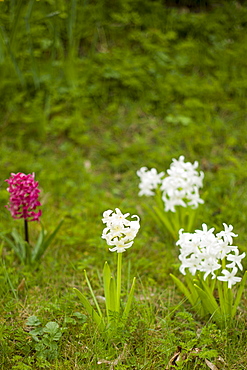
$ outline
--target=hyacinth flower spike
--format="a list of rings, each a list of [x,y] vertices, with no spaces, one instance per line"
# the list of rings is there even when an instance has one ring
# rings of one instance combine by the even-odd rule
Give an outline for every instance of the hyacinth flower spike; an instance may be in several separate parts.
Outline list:
[[[232,225],[223,224],[224,228],[220,233],[214,234],[214,228],[208,229],[207,225],[203,224],[202,229],[194,231],[196,233],[185,233],[182,228],[179,232],[179,239],[176,244],[180,247],[180,252],[179,259],[181,263],[179,270],[185,276],[185,283],[171,274],[172,279],[191,304],[193,308],[199,315],[203,317],[208,314],[212,315],[212,320],[222,327],[229,326],[235,316],[243,292],[247,277],[247,272],[244,273],[243,277],[237,276],[238,270],[243,270],[242,261],[246,253],[239,254],[238,247],[233,245],[233,239],[238,235],[234,233]],[[236,286],[235,293],[232,288]]]
[[[103,229],[102,238],[105,239],[111,252],[117,252],[118,261],[117,262],[117,274],[115,279],[112,274],[109,266],[107,262],[105,262],[103,270],[103,277],[106,313],[106,318],[98,303],[86,273],[85,274],[86,281],[96,308],[96,310],[92,307],[85,295],[78,290],[74,288],[74,290],[84,306],[86,310],[101,331],[108,329],[113,330],[120,326],[124,326],[129,315],[131,305],[133,298],[136,278],[134,277],[130,291],[124,308],[122,311],[121,302],[121,291],[122,269],[122,254],[133,245],[136,236],[140,227],[140,218],[136,215],[130,217],[132,220],[127,219],[130,215],[129,213],[123,214],[117,207],[114,213],[112,210],[108,210],[103,213],[102,222],[107,226]]]
[[[140,190],[138,195],[141,196],[154,197],[155,201],[153,207],[146,207],[151,216],[161,227],[165,227],[172,236],[174,240],[177,240],[179,228],[183,228],[187,231],[191,231],[193,226],[198,206],[205,202],[200,198],[199,191],[203,184],[204,172],[197,172],[198,163],[196,160],[194,163],[186,162],[184,156],[180,156],[178,160],[173,159],[169,169],[165,172],[158,173],[155,168],[148,170],[146,166],[137,171],[137,174],[140,179],[139,188]]]
[[[54,231],[48,236],[41,223],[42,228],[34,248],[31,248],[29,237],[29,223],[35,221],[40,222],[40,219],[42,212],[40,208],[41,204],[39,200],[39,196],[40,190],[38,181],[35,181],[35,174],[26,174],[18,172],[20,173],[12,173],[9,179],[5,180],[8,184],[7,190],[10,195],[9,202],[6,207],[10,212],[11,216],[15,219],[24,219],[24,238],[14,229],[11,234],[14,240],[13,241],[5,235],[0,236],[12,247],[22,263],[31,265],[39,261],[58,231],[61,226],[63,221],[61,221]]]
[[[34,173],[26,175],[23,173],[12,174],[9,179],[5,180],[8,184],[7,190],[10,194],[9,204],[5,207],[10,211],[12,217],[16,219],[24,219],[25,239],[26,242],[29,243],[28,227],[28,221],[39,221],[42,213],[40,209],[35,212],[36,208],[42,205],[38,199],[40,191],[38,188],[38,183],[35,179]]]

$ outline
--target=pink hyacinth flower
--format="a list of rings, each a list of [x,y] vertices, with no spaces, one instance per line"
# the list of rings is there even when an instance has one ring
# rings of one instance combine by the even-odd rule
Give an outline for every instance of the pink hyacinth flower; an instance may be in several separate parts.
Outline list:
[[[16,173],[18,174],[11,173],[11,177],[5,181],[9,184],[7,190],[10,194],[10,199],[8,204],[6,207],[10,212],[12,217],[16,219],[22,218],[28,221],[38,221],[42,213],[41,209],[36,212],[35,211],[37,207],[41,205],[38,198],[40,191],[38,188],[38,182],[34,180],[36,174],[32,173],[27,175],[23,173]]]

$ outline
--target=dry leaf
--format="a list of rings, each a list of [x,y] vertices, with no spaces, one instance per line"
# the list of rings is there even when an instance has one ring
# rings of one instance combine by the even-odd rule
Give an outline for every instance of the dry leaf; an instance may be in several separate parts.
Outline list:
[[[227,365],[224,359],[220,356],[217,358],[218,361],[225,365]]]
[[[25,279],[24,277],[18,286],[17,289],[18,293],[19,292],[23,291],[25,288]]]
[[[205,362],[208,367],[212,370],[219,370],[217,366],[216,366],[211,362],[209,360],[205,359]]]
[[[174,366],[177,366],[176,363],[177,362],[181,359],[181,351],[182,349],[179,345],[177,348],[177,352],[174,353],[174,354],[169,361],[168,366],[167,364],[166,370],[168,370],[174,368]]]
[[[174,354],[169,361],[169,362],[165,370],[176,369],[177,367],[177,361],[178,363],[181,359],[184,360],[189,357],[187,356],[193,355],[194,358],[198,357],[197,354],[202,350],[198,348],[192,348],[189,352],[185,353],[182,354],[182,349],[179,345],[179,347],[177,347],[177,352],[174,353]],[[205,362],[208,367],[212,370],[219,370],[218,367],[211,362],[209,360],[205,359]]]
[[[111,361],[103,359],[98,360],[97,364],[101,364],[103,363],[111,365],[109,369],[110,370],[114,370],[114,366],[118,365],[119,362],[122,361],[123,358],[125,353],[125,350],[127,346],[127,344],[125,344],[122,352],[115,360]]]

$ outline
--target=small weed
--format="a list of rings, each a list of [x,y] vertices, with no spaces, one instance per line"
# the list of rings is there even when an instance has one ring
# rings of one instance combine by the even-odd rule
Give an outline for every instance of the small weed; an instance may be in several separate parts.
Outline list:
[[[27,327],[33,328],[29,332],[32,338],[32,348],[36,351],[37,357],[47,360],[51,361],[57,358],[59,353],[59,342],[62,336],[62,330],[56,322],[48,322],[44,327],[36,316],[32,316],[28,318],[26,323]]]
[[[42,217],[49,230],[54,230],[59,220],[64,219],[64,223],[41,264],[35,264],[31,270],[17,261],[16,255],[5,239],[0,246],[0,369],[99,370],[162,370],[169,366],[186,370],[207,370],[215,366],[220,370],[243,370],[247,369],[246,350],[247,333],[246,328],[246,286],[237,311],[233,328],[222,329],[190,312],[191,306],[175,288],[169,274],[177,274],[179,249],[168,233],[163,231],[144,209],[152,205],[149,199],[139,198],[136,171],[143,166],[161,171],[168,168],[172,159],[184,155],[189,162],[198,161],[204,174],[202,211],[196,215],[196,228],[205,223],[217,227],[224,222],[234,225],[241,253],[247,250],[246,216],[247,212],[246,156],[247,34],[247,1],[158,0],[82,1],[71,0],[27,1],[0,1],[0,94],[1,137],[0,148],[0,233],[8,236],[15,226],[20,235],[22,229],[17,220],[12,220],[4,206],[8,203],[5,180],[13,173],[35,173],[41,186],[40,199],[43,211]],[[141,228],[134,248],[126,252],[126,268],[122,273],[123,301],[131,286],[132,275],[137,277],[128,324],[114,333],[108,341],[98,332],[72,290],[74,286],[89,298],[89,287],[82,283],[82,270],[86,270],[102,310],[102,267],[109,253],[101,237],[101,216],[104,210],[118,207],[141,217]],[[39,233],[39,227],[33,225],[31,236],[33,242]],[[247,261],[243,258],[243,272],[247,267]],[[115,262],[109,262],[112,271]]]

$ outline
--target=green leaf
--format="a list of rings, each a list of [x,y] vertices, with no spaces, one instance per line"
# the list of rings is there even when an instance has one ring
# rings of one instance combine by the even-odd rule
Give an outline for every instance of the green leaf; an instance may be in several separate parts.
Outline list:
[[[43,329],[42,327],[38,327],[34,329],[29,332],[29,333],[36,342],[39,342],[40,338],[38,338],[38,336],[42,336],[43,334]]]
[[[9,238],[5,237],[5,239],[8,243],[13,249],[20,260],[21,262],[25,264],[26,260],[26,244],[27,244],[24,240],[19,234],[16,229],[13,229],[12,233],[11,231],[11,234],[14,240],[14,242],[12,242]]]
[[[170,274],[170,275],[177,286],[180,290],[186,297],[189,301],[191,304],[193,308],[197,302],[194,301],[193,296],[193,295],[179,279],[172,274]]]
[[[43,242],[44,242],[44,229],[42,225],[42,228],[40,232],[36,243],[33,249],[31,259],[33,262],[38,259],[39,258],[37,258],[40,252],[38,251],[41,251]]]
[[[110,294],[109,287],[110,289],[110,283],[111,273],[110,268],[107,262],[105,262],[103,270],[103,278],[104,286],[105,300],[107,316],[108,316],[109,312],[109,308]]]
[[[81,324],[86,322],[87,320],[87,316],[83,314],[80,312],[76,312],[71,315],[74,317],[76,317],[77,321]]]
[[[36,244],[32,252],[31,261],[32,263],[38,261],[42,256],[51,243],[54,238],[62,225],[64,221],[62,220],[61,220],[58,225],[52,233],[45,237],[45,232],[43,226],[42,227],[41,234],[38,239]]]
[[[87,276],[86,270],[84,270],[84,273],[86,281],[90,291],[92,297],[98,311],[99,316],[102,317],[102,313],[97,301],[97,300],[94,293],[91,285],[89,280]]]
[[[194,284],[194,280],[193,276],[189,273],[187,273],[185,277],[187,286],[188,286],[189,290],[191,294],[191,298],[194,303],[195,306],[197,306],[199,301],[199,297],[196,289],[195,288]]]
[[[198,208],[196,209],[192,209],[191,207],[187,207],[187,223],[186,227],[187,226],[185,231],[190,232],[192,231],[192,227],[194,224],[196,216],[198,212]]]
[[[62,335],[61,331],[58,324],[55,322],[48,322],[43,329],[44,332],[49,334],[51,338],[51,339],[56,341],[60,339]]]
[[[220,286],[218,284],[219,303],[219,305],[215,299],[212,291],[206,282],[202,279],[200,279],[201,289],[206,293],[208,298],[206,304],[207,305],[203,304],[205,309],[209,311],[210,314],[213,314],[213,312],[218,312],[214,314],[215,317],[219,315],[222,316],[220,320],[217,319],[218,322],[221,323],[227,319],[227,317],[231,316],[231,313],[230,315],[232,300],[231,291],[226,290],[226,294],[224,296]],[[208,307],[211,307],[210,312],[208,308]],[[220,283],[219,280],[218,283]]]
[[[117,304],[116,300],[117,300],[116,292],[116,288],[115,279],[112,277],[110,278],[109,291],[110,298],[109,303],[109,310],[112,312],[117,312]]]
[[[219,298],[220,311],[221,315],[224,319],[225,322],[229,321],[231,318],[232,307],[233,301],[232,294],[232,290],[227,287],[227,282],[225,282],[217,281],[217,285]]]
[[[12,248],[19,258],[21,261],[22,259],[22,254],[21,254],[19,249],[17,245],[15,243],[14,244],[12,240],[3,234],[1,234],[1,238]]]
[[[124,321],[127,320],[129,313],[133,298],[135,286],[136,280],[135,276],[133,279],[133,280],[129,295],[127,301],[123,314],[123,319]]]
[[[13,249],[20,261],[24,264],[28,264],[30,263],[31,253],[31,247],[29,243],[27,243],[17,231],[16,229],[13,229],[11,233],[12,238],[13,236],[14,241],[13,241],[9,238],[3,234],[1,234],[1,238],[6,241],[9,246]]]
[[[87,299],[78,289],[74,288],[73,289],[74,291],[77,295],[87,312],[91,317],[94,322],[96,323],[100,330],[102,330],[104,329],[104,325],[103,318],[100,316],[98,314],[93,308]]]
[[[177,236],[177,231],[178,231],[175,227],[175,229],[164,213],[164,211],[161,211],[157,206],[153,206],[153,209],[155,213],[158,218],[165,226],[170,233],[174,239],[175,240],[176,240],[178,235]]]
[[[202,289],[197,285],[195,283],[194,287],[195,286],[201,299],[204,309],[208,311],[211,315],[213,315],[216,320],[217,322],[220,315],[220,308],[217,303],[211,292],[210,293],[210,294],[206,291]]]
[[[238,290],[237,295],[235,299],[235,302],[232,308],[231,315],[232,319],[235,316],[240,300],[242,296],[243,291],[246,283],[247,277],[247,271],[245,271],[245,272],[239,287]]]
[[[28,326],[37,326],[41,325],[41,323],[37,316],[33,315],[33,316],[28,317],[26,324]]]

